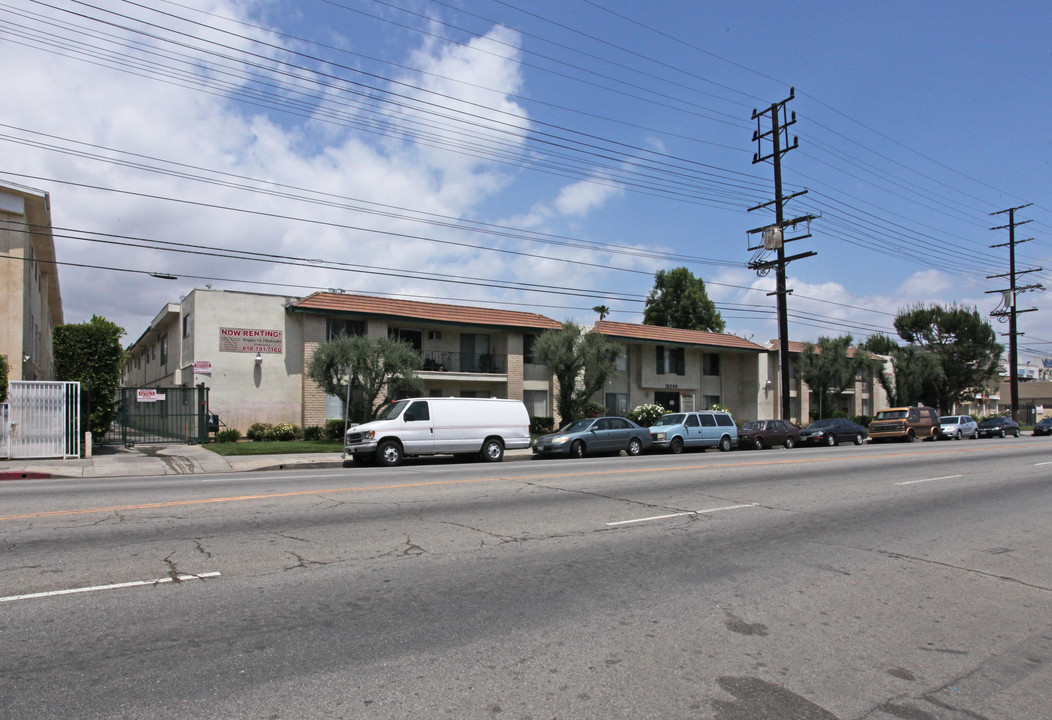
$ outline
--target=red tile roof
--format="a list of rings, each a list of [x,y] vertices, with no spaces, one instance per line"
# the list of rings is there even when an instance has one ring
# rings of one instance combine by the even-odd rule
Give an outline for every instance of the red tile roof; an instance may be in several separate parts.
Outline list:
[[[729,334],[679,329],[657,326],[604,321],[596,322],[596,331],[603,335],[614,338],[686,345],[705,346],[763,352],[766,348],[743,338]]]
[[[536,313],[473,307],[334,293],[317,292],[293,304],[295,310],[348,314],[380,316],[392,318],[420,320],[452,324],[533,329],[537,330],[558,329],[562,327],[560,322]]]
[[[788,341],[787,346],[790,354],[802,354],[805,346],[807,343],[795,341]],[[858,352],[864,353],[867,357],[872,355],[867,351],[853,347],[849,347],[847,353],[849,357],[853,357]],[[772,352],[776,352],[779,348],[779,340],[773,339],[768,343],[768,347]],[[811,343],[814,347],[816,352],[819,351],[817,344]]]

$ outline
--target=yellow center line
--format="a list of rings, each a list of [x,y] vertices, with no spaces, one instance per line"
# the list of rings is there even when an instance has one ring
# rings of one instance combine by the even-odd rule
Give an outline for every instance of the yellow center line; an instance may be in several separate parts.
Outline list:
[[[679,472],[710,469],[756,466],[883,460],[892,457],[916,456],[916,452],[875,455],[871,457],[847,457],[758,460],[656,468],[652,467],[594,471],[587,472],[577,471],[558,473],[506,476],[362,486],[275,493],[181,500],[161,502],[48,511],[0,516],[0,521],[5,521],[119,512],[274,499],[314,495],[318,495],[483,483],[501,481],[547,480],[561,478],[612,475],[625,475],[655,472]],[[969,452],[978,452],[987,448],[924,451],[925,455]]]

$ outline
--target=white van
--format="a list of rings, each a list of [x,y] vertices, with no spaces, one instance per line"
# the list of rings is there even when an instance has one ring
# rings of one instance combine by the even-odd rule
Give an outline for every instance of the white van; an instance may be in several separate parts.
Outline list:
[[[450,454],[466,457],[479,456],[486,461],[495,462],[502,460],[505,449],[521,449],[530,447],[529,414],[521,401],[490,398],[451,398],[430,397],[399,400],[383,410],[374,421],[350,427],[345,436],[343,459],[351,458],[356,464],[376,463],[387,466],[396,466],[407,456]]]

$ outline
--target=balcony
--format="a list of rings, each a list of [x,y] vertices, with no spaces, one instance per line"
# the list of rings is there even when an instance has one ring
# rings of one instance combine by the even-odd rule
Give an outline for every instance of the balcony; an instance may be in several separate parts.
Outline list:
[[[421,351],[422,363],[421,373],[427,374],[436,373],[462,373],[506,376],[507,370],[507,356],[489,353],[478,354],[449,351]]]

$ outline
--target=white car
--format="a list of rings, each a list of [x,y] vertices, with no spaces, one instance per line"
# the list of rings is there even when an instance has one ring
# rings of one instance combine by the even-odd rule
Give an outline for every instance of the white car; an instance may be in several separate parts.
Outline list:
[[[978,438],[978,425],[976,420],[968,415],[951,415],[940,417],[939,429],[934,439],[954,439],[959,440],[965,437],[976,439]]]

